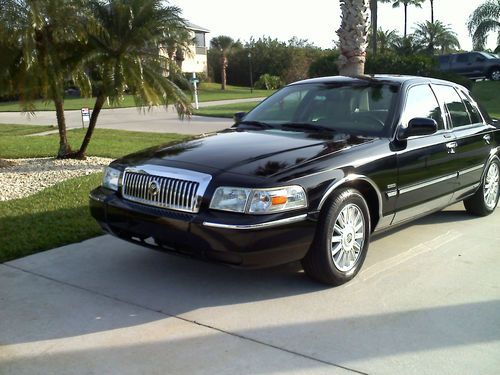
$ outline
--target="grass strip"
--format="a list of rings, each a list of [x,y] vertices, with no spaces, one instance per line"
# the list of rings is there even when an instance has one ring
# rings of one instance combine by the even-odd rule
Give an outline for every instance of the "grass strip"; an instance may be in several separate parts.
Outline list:
[[[88,195],[91,190],[100,184],[102,174],[98,173],[91,175],[70,179],[46,189],[29,197],[0,203],[0,262],[4,262],[45,250],[81,241],[101,234],[102,230],[90,215],[88,204]]]

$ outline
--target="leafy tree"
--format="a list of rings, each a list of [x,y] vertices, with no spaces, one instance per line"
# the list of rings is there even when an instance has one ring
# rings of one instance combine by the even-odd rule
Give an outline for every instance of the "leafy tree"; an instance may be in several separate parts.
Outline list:
[[[23,111],[34,111],[33,102],[37,99],[54,102],[59,133],[59,149],[57,156],[62,159],[71,156],[71,149],[66,136],[66,124],[64,114],[64,83],[69,76],[80,87],[82,94],[90,94],[90,85],[79,59],[86,46],[86,34],[81,26],[85,11],[80,0],[16,0],[3,2],[0,14],[0,47],[2,51],[0,61],[0,90],[2,94],[12,94],[19,95]]]
[[[337,32],[341,54],[338,61],[340,75],[355,76],[364,74],[364,66],[366,58],[366,52],[368,32],[368,0],[340,0],[342,16],[340,29]]]
[[[223,35],[216,37],[211,40],[211,48],[218,50],[220,52],[221,78],[221,90],[226,90],[227,80],[228,55],[235,43],[233,39],[228,36]]]
[[[423,23],[418,23],[414,33],[414,37],[417,43],[427,46],[426,48],[427,52],[431,55],[435,53],[435,48],[438,48],[441,54],[448,53],[460,48],[460,45],[456,33],[452,31],[449,25],[446,25],[438,20],[433,23],[427,21]]]
[[[474,11],[469,18],[468,27],[469,32],[472,37],[475,50],[483,50],[488,36],[491,33],[497,32],[497,47],[496,51],[500,51],[500,0],[487,0],[487,1],[474,10]]]
[[[384,30],[380,28],[377,33],[378,37],[377,38],[378,48],[382,54],[383,53],[387,52],[390,50],[398,43],[401,38],[399,34],[398,34],[396,30]]]
[[[422,4],[425,0],[388,0],[393,3],[392,4],[393,8],[398,8],[403,5],[404,11],[404,38],[408,37],[407,36],[408,12],[408,6],[414,6],[420,8],[421,8]]]
[[[122,99],[125,92],[133,95],[137,106],[148,107],[173,102],[180,116],[191,113],[192,108],[189,100],[179,87],[171,80],[176,75],[167,57],[161,55],[159,46],[166,45],[171,42],[172,30],[185,30],[179,8],[166,5],[160,0],[112,0],[105,2],[98,0],[90,0],[88,5],[97,22],[87,28],[89,47],[85,60],[91,70],[93,89],[96,99],[86,134],[76,157],[80,158],[84,157],[103,105],[107,101],[116,104]],[[167,67],[171,68],[168,77],[164,74]]]
[[[399,37],[392,45],[392,49],[396,54],[401,55],[409,56],[423,53],[424,51],[421,44],[417,41],[414,35],[409,35],[406,37]]]

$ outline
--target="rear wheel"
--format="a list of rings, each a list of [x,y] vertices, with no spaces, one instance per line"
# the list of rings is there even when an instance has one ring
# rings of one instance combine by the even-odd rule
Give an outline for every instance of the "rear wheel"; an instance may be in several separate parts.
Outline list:
[[[362,195],[355,189],[345,188],[334,192],[329,204],[322,209],[315,239],[306,256],[302,261],[302,265],[307,275],[316,280],[329,285],[340,285],[352,279],[359,271],[365,259],[369,244],[370,236],[370,216],[368,207]]]
[[[490,71],[489,78],[494,81],[500,81],[500,67],[495,67],[497,68],[494,68]]]
[[[500,162],[498,159],[494,159],[488,166],[485,173],[480,187],[474,195],[464,200],[464,205],[468,213],[477,216],[486,216],[492,213],[495,209],[498,203],[500,190]]]

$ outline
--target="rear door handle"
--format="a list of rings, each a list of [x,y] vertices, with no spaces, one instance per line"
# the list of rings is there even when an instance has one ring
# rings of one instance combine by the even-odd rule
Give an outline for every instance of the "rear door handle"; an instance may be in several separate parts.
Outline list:
[[[448,150],[448,153],[453,154],[457,152],[455,150],[458,145],[457,142],[449,142],[445,144]]]
[[[483,138],[487,144],[490,144],[491,140],[491,135],[489,134],[487,134],[483,136]]]

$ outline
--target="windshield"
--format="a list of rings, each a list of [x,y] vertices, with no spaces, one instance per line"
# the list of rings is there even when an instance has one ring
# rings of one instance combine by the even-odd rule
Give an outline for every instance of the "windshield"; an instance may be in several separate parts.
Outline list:
[[[497,55],[492,53],[482,52],[480,53],[488,59],[497,59],[500,57]]]
[[[380,83],[364,82],[360,84],[302,84],[287,86],[270,97],[245,116],[243,123],[263,123],[270,127],[278,127],[286,129],[291,129],[332,131],[371,136],[383,136],[387,133],[389,117],[393,107],[399,87]]]

